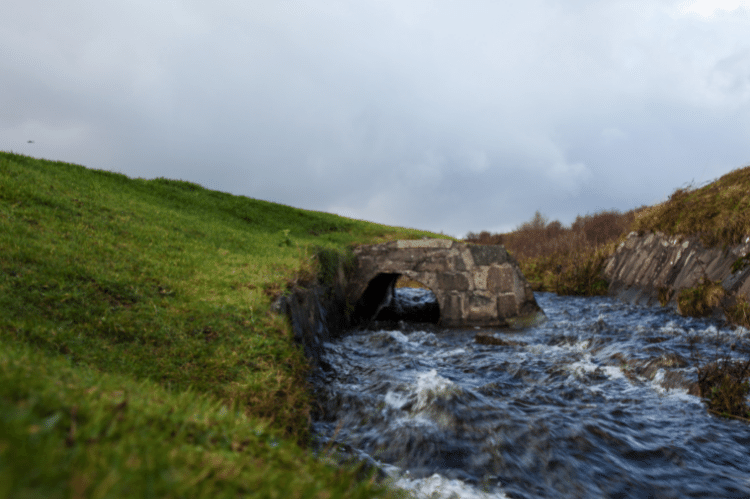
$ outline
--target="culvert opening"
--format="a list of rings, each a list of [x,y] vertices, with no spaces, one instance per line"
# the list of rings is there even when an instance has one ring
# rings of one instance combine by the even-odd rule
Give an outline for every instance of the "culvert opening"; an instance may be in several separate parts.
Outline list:
[[[437,298],[433,291],[422,283],[396,273],[381,273],[371,280],[355,308],[355,312],[360,324],[366,327],[375,322],[386,322],[393,323],[404,322],[437,324],[440,320],[440,310]]]

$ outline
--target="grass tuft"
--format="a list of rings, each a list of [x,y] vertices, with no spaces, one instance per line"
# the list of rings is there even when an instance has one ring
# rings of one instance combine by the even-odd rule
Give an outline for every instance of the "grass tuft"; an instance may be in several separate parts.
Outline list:
[[[725,314],[731,323],[747,328],[750,328],[750,304],[745,296],[741,295],[737,295],[733,304],[724,310]]]
[[[677,297],[678,310],[681,315],[696,317],[706,317],[711,315],[714,309],[720,305],[722,299],[725,295],[725,291],[719,281],[712,281],[704,277],[699,280],[696,286],[680,290]]]
[[[741,244],[750,233],[750,166],[732,171],[713,182],[700,188],[689,186],[678,189],[671,195],[668,201],[642,211],[636,218],[633,229],[640,232],[662,232],[672,235],[698,235],[706,247]]]
[[[698,370],[700,392],[702,397],[706,400],[710,411],[718,415],[725,417],[744,419],[750,419],[750,409],[747,404],[747,396],[750,391],[750,369],[750,358],[745,362],[730,361],[729,359],[723,359],[701,366]]]

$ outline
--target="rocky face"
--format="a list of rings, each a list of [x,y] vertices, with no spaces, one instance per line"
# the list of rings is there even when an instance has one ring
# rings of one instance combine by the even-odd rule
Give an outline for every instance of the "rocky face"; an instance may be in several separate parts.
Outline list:
[[[603,277],[610,282],[609,294],[631,302],[650,305],[659,303],[660,294],[662,299],[674,304],[674,300],[680,290],[696,286],[701,278],[705,277],[713,281],[719,281],[729,296],[739,293],[750,297],[750,266],[743,265],[741,259],[750,252],[750,241],[733,247],[705,248],[697,237],[681,238],[660,233],[650,233],[640,236],[633,231],[608,260],[603,271]]]
[[[438,239],[394,241],[377,245],[363,246],[356,249],[357,267],[350,279],[347,294],[350,303],[356,303],[355,314],[367,321],[373,318],[392,294],[393,285],[401,274],[423,284],[434,292],[440,308],[440,325],[461,327],[468,326],[499,326],[532,323],[545,318],[534,298],[532,290],[515,261],[502,246],[483,246]]]

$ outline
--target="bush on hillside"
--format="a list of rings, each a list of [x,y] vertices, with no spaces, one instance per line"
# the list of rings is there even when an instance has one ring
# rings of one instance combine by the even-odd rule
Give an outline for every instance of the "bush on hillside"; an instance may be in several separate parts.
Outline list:
[[[465,241],[476,244],[502,244],[518,260],[523,272],[535,291],[551,291],[561,294],[590,296],[606,294],[607,284],[600,276],[604,261],[615,249],[614,243],[630,231],[631,226],[640,208],[624,213],[613,210],[578,217],[570,227],[565,227],[557,220],[550,222],[538,210],[530,221],[523,223],[513,232],[502,234],[491,234],[486,231],[468,234]]]

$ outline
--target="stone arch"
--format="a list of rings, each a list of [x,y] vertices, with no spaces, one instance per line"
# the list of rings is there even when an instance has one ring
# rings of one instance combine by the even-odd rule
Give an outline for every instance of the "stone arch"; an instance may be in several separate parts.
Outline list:
[[[356,249],[357,264],[346,292],[350,303],[355,303],[355,319],[369,320],[368,313],[374,313],[391,296],[398,274],[422,283],[434,292],[440,309],[440,324],[448,326],[501,326],[521,322],[536,321],[544,317],[534,298],[531,288],[515,262],[502,246],[486,246],[472,245],[444,239],[425,239],[421,240],[401,240],[377,245],[363,246]]]
[[[408,321],[438,323],[440,319],[440,300],[434,291],[424,280],[419,273],[409,272],[409,275],[397,273],[384,272],[378,274],[371,279],[355,306],[354,316],[358,319],[354,321],[360,324],[366,324],[380,317],[384,320],[404,320]],[[396,285],[401,277],[405,277],[420,284],[435,300],[434,305],[418,306],[410,306],[403,290],[399,301],[399,290]]]

